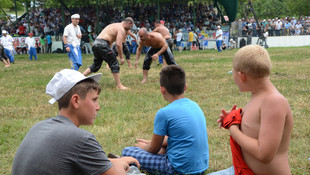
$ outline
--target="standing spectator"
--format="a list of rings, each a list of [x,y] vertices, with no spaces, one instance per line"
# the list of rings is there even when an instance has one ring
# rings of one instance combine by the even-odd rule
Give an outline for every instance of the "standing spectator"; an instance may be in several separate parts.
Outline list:
[[[192,49],[194,37],[194,35],[190,28],[187,30],[189,31],[188,36],[188,41],[187,46],[191,47],[190,48],[191,51]]]
[[[13,40],[12,36],[8,35],[7,31],[6,30],[2,30],[2,34],[3,36],[1,38],[1,44],[4,48],[4,51],[7,56],[8,58],[9,56],[10,63],[13,63],[14,65],[14,50],[13,52],[14,38]]]
[[[44,35],[42,35],[39,42],[40,42],[41,53],[46,53],[47,52],[46,47],[46,39]]]
[[[284,35],[287,36],[289,35],[291,23],[287,20],[284,25]]]
[[[280,19],[279,18],[275,25],[276,27],[276,36],[280,36],[280,35],[282,31],[282,23]]]
[[[25,31],[26,29],[22,23],[21,22],[19,28],[18,26],[19,34],[18,32],[19,35],[24,36],[25,35]]]
[[[223,35],[221,28],[221,26],[217,26],[217,29],[215,37],[216,39],[216,45],[218,52],[222,52],[221,48],[222,44],[222,39],[223,41],[222,37],[222,33]]]
[[[37,59],[36,44],[36,42],[34,38],[33,39],[33,34],[31,33],[27,34],[30,36],[26,38],[25,42],[27,49],[27,50],[29,53],[29,60],[32,60],[33,55],[36,61]]]
[[[176,38],[177,46],[179,50],[179,52],[182,52],[183,49],[182,44],[182,38],[183,36],[182,29],[179,29],[177,35],[176,33]]]
[[[303,33],[303,27],[301,23],[300,22],[299,20],[295,26],[295,35],[302,35]]]
[[[290,32],[290,35],[295,35],[295,26],[293,21],[291,21],[290,30],[289,28]]]
[[[45,35],[48,35],[50,32],[50,28],[48,24],[46,24],[43,29]]]
[[[47,33],[46,39],[47,43],[47,53],[51,53],[52,51],[52,38],[50,34],[51,33]]]
[[[82,58],[81,49],[80,47],[82,35],[79,25],[80,16],[79,14],[75,14],[71,16],[71,19],[72,23],[66,26],[64,30],[63,39],[65,46],[65,48],[68,54],[71,66],[71,69],[78,70],[81,65],[82,67]]]

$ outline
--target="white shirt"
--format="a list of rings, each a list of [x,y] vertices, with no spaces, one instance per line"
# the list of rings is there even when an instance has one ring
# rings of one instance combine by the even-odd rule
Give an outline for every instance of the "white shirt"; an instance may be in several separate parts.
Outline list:
[[[221,29],[219,29],[216,31],[216,40],[224,40],[222,39],[222,30]],[[219,37],[218,36],[219,36]],[[217,38],[218,37],[218,38]]]
[[[34,38],[32,37],[33,38],[27,37],[25,41],[25,45],[26,43],[28,47],[26,48],[30,49],[31,47],[35,47],[35,43],[36,43]]]
[[[182,32],[180,32],[176,34],[177,38],[176,39],[177,42],[181,41],[183,35]]]
[[[67,44],[72,44],[74,48],[75,47],[80,45],[81,38],[80,40],[77,36],[78,35],[82,35],[80,28],[77,24],[76,28],[72,23],[70,24],[65,27],[63,36],[67,36]]]
[[[6,37],[4,36],[1,37],[1,43],[5,49],[12,50],[13,50],[13,44],[14,40],[11,36],[7,34]]]

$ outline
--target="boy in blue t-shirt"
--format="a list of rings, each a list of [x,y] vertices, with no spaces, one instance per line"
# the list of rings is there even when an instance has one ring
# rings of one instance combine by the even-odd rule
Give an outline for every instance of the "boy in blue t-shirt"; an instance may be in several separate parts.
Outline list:
[[[170,103],[170,104],[165,107],[160,109],[157,113],[154,120],[154,126],[152,140],[137,139],[137,144],[133,147],[127,147],[122,152],[123,156],[131,156],[137,159],[140,163],[140,168],[154,174],[202,174],[208,167],[209,154],[207,130],[205,117],[201,109],[197,103],[183,96],[186,89],[186,83],[185,72],[181,67],[174,65],[170,65],[165,67],[164,67],[160,73],[160,88],[164,99]]]

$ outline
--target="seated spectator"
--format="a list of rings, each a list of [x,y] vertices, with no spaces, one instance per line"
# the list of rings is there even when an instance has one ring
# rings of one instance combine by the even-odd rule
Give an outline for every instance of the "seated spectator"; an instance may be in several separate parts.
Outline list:
[[[169,105],[159,110],[155,116],[154,123],[153,135],[151,140],[137,139],[138,143],[133,147],[127,147],[122,152],[123,156],[131,156],[136,158],[140,162],[141,168],[152,174],[202,174],[208,167],[209,155],[208,140],[205,117],[199,105],[190,99],[184,97],[184,93],[187,88],[186,85],[186,79],[184,70],[180,67],[175,65],[168,65],[161,70],[160,75],[160,87],[163,98],[169,102]]]
[[[87,77],[75,70],[65,69],[57,73],[53,77],[46,87],[46,93],[53,97],[49,102],[52,104],[57,101],[58,103],[58,115],[39,122],[32,127],[22,141],[15,155],[12,168],[12,175],[28,174],[57,174],[70,175],[83,174],[118,175],[125,175],[128,170],[131,163],[139,166],[139,162],[135,159],[131,157],[124,157],[117,159],[108,159],[105,154],[101,146],[93,135],[87,131],[78,127],[85,125],[92,125],[100,108],[98,100],[101,88],[98,82],[103,74],[97,74]]]

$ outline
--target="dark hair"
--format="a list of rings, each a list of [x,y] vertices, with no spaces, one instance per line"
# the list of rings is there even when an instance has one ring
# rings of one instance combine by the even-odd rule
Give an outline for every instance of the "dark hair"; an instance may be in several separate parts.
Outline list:
[[[101,88],[99,84],[94,80],[89,78],[90,79],[86,79],[80,82],[75,85],[66,93],[58,100],[58,106],[59,110],[63,108],[67,108],[69,105],[72,95],[76,94],[80,96],[83,99],[85,99],[86,95],[93,90],[98,92],[99,95],[101,91]]]
[[[185,92],[186,78],[184,69],[179,66],[174,65],[170,65],[163,68],[160,73],[160,86],[165,87],[168,93],[172,95],[180,95]]]
[[[161,24],[161,21],[160,20],[156,20],[155,23],[160,24]]]

